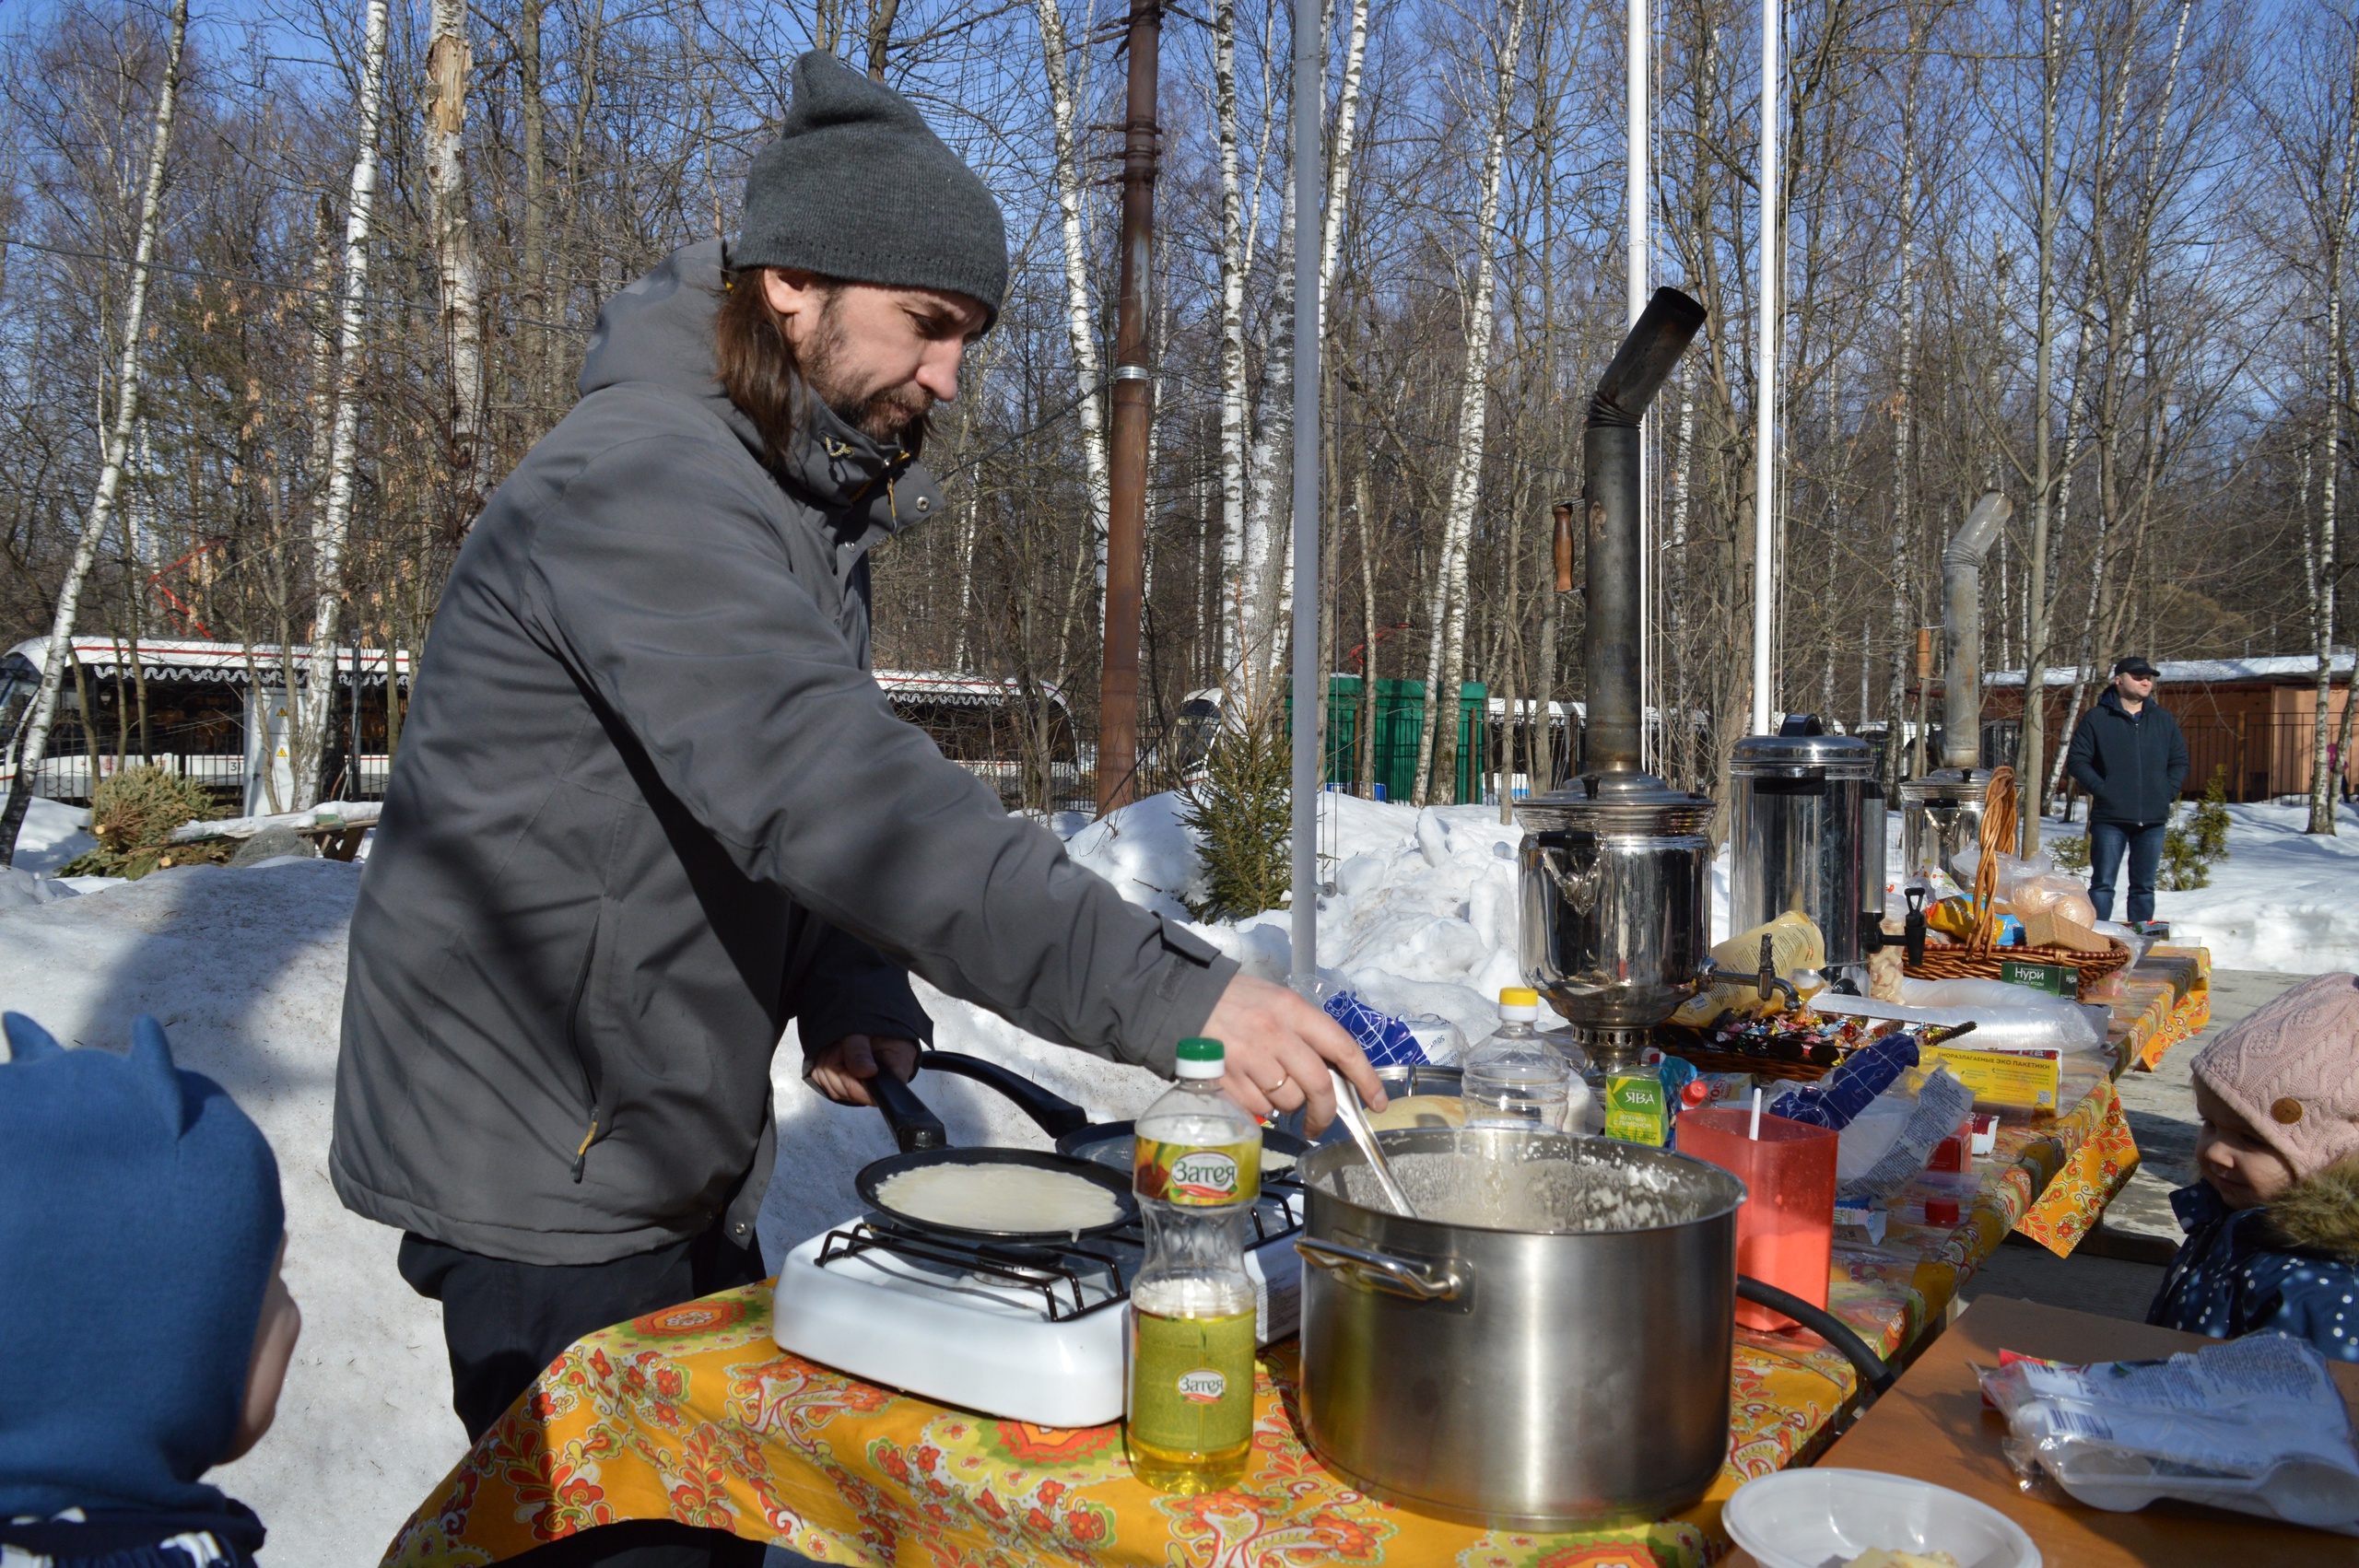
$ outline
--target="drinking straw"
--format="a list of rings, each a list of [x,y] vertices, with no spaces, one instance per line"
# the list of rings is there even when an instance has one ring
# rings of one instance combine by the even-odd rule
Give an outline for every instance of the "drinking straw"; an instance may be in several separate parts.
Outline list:
[[[1753,1091],[1751,1114],[1748,1136],[1749,1141],[1759,1141],[1759,1129],[1763,1107],[1763,1090],[1757,1086]]]

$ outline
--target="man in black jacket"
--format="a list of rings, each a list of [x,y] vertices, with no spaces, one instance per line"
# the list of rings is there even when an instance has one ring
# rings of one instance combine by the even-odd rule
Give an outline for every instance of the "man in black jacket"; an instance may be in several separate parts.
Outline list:
[[[2116,879],[2126,853],[2129,863],[2128,924],[2141,928],[2154,918],[2155,887],[2166,827],[2190,765],[2184,737],[2174,717],[2152,698],[2158,671],[2142,657],[2130,656],[2116,662],[2111,685],[2075,728],[2067,757],[2068,773],[2092,799],[2088,829],[2092,901],[2099,919],[2111,919]]]

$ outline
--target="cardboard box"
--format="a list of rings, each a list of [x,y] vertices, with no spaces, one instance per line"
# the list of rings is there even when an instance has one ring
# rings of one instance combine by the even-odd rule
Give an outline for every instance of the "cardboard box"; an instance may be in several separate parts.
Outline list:
[[[2036,1114],[2054,1115],[2059,1107],[2061,1050],[2004,1051],[1967,1048],[1962,1046],[1937,1045],[1920,1047],[1919,1066],[1925,1070],[1942,1065],[1975,1092],[1977,1107],[2031,1111]]]
[[[2109,954],[2115,946],[2113,940],[2056,915],[2050,908],[2026,916],[2024,920],[2027,944],[2034,946],[2060,947],[2077,953]]]
[[[1862,1247],[1881,1246],[1888,1232],[1888,1213],[1881,1203],[1845,1203],[1838,1200],[1834,1211],[1833,1239],[1836,1243]]]

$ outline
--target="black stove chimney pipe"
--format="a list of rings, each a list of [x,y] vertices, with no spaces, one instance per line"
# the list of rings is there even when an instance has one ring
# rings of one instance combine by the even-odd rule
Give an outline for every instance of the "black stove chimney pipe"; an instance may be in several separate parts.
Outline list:
[[[1588,678],[1588,773],[1641,777],[1642,698],[1639,680],[1641,419],[1660,389],[1708,316],[1703,305],[1676,289],[1659,288],[1611,361],[1592,397],[1583,442],[1587,550],[1585,660]]]

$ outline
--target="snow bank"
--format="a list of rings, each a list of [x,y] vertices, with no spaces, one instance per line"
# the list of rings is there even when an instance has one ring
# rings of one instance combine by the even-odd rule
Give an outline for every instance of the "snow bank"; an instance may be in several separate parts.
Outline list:
[[[2359,808],[2339,807],[2336,837],[2307,835],[2307,805],[2230,805],[2229,858],[2212,866],[2210,885],[2201,889],[2157,894],[2157,916],[2172,923],[2174,942],[2209,947],[2215,967],[2305,974],[2359,969]],[[2043,841],[2083,835],[2086,828],[2050,821],[2043,825]],[[2126,873],[2117,884],[2117,915],[2126,895]]]
[[[37,796],[31,800],[18,838],[13,862],[16,867],[38,873],[50,873],[97,847],[96,837],[88,831],[88,811]]]
[[[329,1187],[325,1170],[347,929],[360,870],[353,864],[311,860],[263,869],[180,868],[65,901],[0,913],[0,1006],[31,1014],[68,1043],[125,1047],[132,1016],[149,1012],[166,1023],[180,1064],[217,1078],[259,1124],[278,1156],[288,1217],[287,1278],[306,1318],[275,1428],[253,1452],[213,1479],[260,1513],[272,1534],[266,1556],[279,1565],[371,1562],[410,1510],[464,1450],[464,1433],[448,1406],[448,1375],[436,1306],[415,1296],[394,1272],[397,1234],[344,1211]]]

